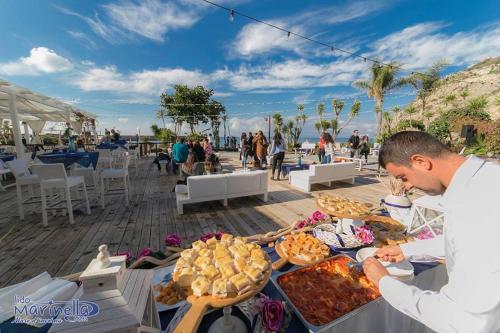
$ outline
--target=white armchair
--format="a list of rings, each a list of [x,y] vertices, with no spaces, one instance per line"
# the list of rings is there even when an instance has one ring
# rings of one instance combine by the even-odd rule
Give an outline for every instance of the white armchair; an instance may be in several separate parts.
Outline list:
[[[319,164],[310,166],[309,170],[295,171],[291,171],[289,177],[289,182],[292,186],[297,188],[306,192],[311,192],[311,184],[324,183],[331,187],[331,181],[349,181],[354,184],[356,174],[355,163],[351,162],[347,162],[345,163]]]

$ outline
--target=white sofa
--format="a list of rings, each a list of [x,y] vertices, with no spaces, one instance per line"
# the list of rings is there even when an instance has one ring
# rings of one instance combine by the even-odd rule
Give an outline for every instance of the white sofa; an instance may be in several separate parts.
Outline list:
[[[185,204],[219,200],[223,201],[224,206],[227,206],[227,199],[232,198],[257,195],[263,195],[263,201],[266,202],[268,197],[268,175],[266,171],[250,171],[246,172],[236,172],[228,174],[218,174],[187,177],[187,185],[177,185],[175,190],[176,194],[177,209],[179,214],[183,214],[183,207]]]
[[[332,181],[348,180],[354,185],[354,180],[357,173],[355,166],[356,164],[352,162],[345,162],[343,163],[323,164],[311,165],[309,170],[295,171],[291,171],[289,177],[289,182],[292,186],[304,191],[310,192],[312,184],[320,183],[324,183],[330,186]]]

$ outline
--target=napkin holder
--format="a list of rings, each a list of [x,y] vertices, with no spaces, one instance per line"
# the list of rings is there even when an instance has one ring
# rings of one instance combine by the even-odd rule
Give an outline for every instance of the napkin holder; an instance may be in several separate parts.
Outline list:
[[[106,245],[101,245],[99,248],[99,253],[97,257],[91,261],[91,262],[79,278],[82,283],[84,293],[88,294],[90,293],[109,290],[119,289],[122,282],[126,267],[126,256],[109,256]]]

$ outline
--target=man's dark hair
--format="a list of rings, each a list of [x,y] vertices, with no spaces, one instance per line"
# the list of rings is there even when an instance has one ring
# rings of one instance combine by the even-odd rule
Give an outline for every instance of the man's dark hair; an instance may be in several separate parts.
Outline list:
[[[411,162],[411,155],[419,154],[435,158],[451,152],[449,148],[442,143],[437,139],[431,135],[425,132],[415,131],[403,131],[395,134],[388,138],[383,144],[379,153],[379,163],[384,169],[389,162],[398,165],[410,166]]]

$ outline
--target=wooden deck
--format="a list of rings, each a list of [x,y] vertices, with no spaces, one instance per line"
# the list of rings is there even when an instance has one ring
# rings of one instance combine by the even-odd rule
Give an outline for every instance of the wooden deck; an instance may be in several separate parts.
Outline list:
[[[39,208],[36,204],[29,207],[24,221],[20,221],[17,213],[15,187],[0,193],[0,287],[23,281],[45,271],[54,276],[61,276],[82,271],[96,254],[97,248],[100,244],[107,244],[111,254],[128,250],[136,253],[144,248],[162,249],[164,234],[175,233],[181,235],[185,244],[189,244],[205,232],[222,231],[240,235],[249,235],[271,231],[290,224],[304,216],[309,216],[316,208],[314,198],[319,192],[328,192],[363,201],[378,204],[379,200],[387,195],[387,191],[376,179],[373,172],[362,172],[354,185],[338,182],[333,183],[333,187],[329,188],[319,185],[313,186],[312,193],[308,194],[292,189],[286,181],[270,181],[269,201],[265,203],[256,197],[248,197],[229,200],[229,205],[226,209],[220,202],[214,202],[195,204],[185,206],[185,214],[180,216],[176,212],[175,195],[171,191],[178,177],[159,174],[151,159],[143,159],[141,163],[138,177],[132,172],[132,190],[131,203],[129,207],[124,206],[123,196],[108,197],[106,208],[102,209],[92,197],[92,214],[88,216],[76,209],[75,214],[75,225],[70,225],[67,216],[49,217],[49,227],[43,227],[41,214]],[[231,169],[238,164],[236,154],[225,153],[223,166]]]

